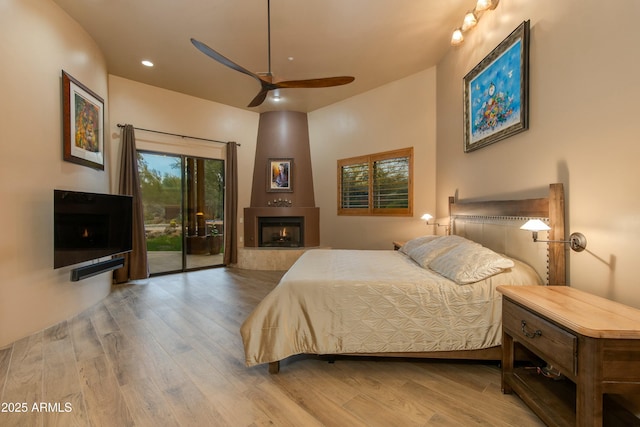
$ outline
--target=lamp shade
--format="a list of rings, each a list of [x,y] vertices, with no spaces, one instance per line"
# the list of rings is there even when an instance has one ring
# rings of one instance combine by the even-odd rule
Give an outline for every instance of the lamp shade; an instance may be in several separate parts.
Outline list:
[[[475,10],[480,12],[483,11],[484,11],[492,7],[493,6],[492,1],[493,0],[478,0],[476,4],[476,6]]]
[[[427,213],[426,213],[421,216],[422,221],[423,220],[428,221],[432,219],[434,217],[431,214]]]
[[[451,40],[451,44],[455,46],[460,44],[464,41],[464,37],[460,28],[458,28],[453,32]]]
[[[551,227],[550,227],[542,221],[538,219],[534,219],[527,221],[525,224],[520,227],[520,229],[530,231],[536,232],[541,231],[547,231],[551,229]]]
[[[470,11],[464,16],[462,25],[461,29],[462,31],[466,31],[474,27],[477,23],[477,18],[474,12]]]

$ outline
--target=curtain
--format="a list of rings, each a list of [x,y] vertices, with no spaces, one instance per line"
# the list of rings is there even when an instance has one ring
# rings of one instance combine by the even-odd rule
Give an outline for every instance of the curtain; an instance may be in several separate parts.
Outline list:
[[[129,280],[144,279],[149,276],[142,200],[138,170],[134,128],[130,125],[124,125],[121,134],[122,148],[119,183],[119,194],[133,196],[132,251],[124,255],[125,262],[123,267],[114,271],[114,281],[119,284]]]
[[[236,264],[238,251],[237,244],[237,238],[238,232],[237,228],[238,194],[237,149],[237,144],[234,142],[227,143],[226,156],[225,189],[225,193],[226,201],[225,205],[224,258],[224,265]]]

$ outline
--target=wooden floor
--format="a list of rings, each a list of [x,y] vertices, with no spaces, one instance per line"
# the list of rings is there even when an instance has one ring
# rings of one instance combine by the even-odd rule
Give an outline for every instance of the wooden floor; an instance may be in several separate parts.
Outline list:
[[[539,426],[543,425],[517,397],[500,393],[500,369],[494,364],[405,360],[340,359],[331,364],[321,358],[297,356],[282,362],[280,374],[269,375],[266,366],[245,368],[239,327],[251,310],[281,277],[282,272],[261,272],[221,268],[159,277],[133,284],[117,286],[105,300],[74,318],[0,349],[0,425],[5,426],[291,426]]]

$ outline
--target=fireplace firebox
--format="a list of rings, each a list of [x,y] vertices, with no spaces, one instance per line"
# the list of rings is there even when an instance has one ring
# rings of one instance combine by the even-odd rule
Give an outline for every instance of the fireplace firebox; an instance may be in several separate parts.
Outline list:
[[[259,238],[258,247],[304,247],[304,217],[258,217],[258,236]]]
[[[263,221],[267,218],[275,218],[274,220],[265,220],[267,221],[278,221],[274,224],[293,222],[296,225],[300,224],[300,233],[298,247],[317,247],[320,245],[319,240],[319,208],[315,207],[252,207],[244,208],[244,247],[254,247],[264,246],[262,240],[268,242],[273,234],[268,239],[264,239],[262,229],[258,222]],[[275,249],[279,248],[296,247],[294,246],[285,246],[284,243],[287,239],[283,239],[271,247]],[[288,228],[284,231],[285,237],[291,230]]]

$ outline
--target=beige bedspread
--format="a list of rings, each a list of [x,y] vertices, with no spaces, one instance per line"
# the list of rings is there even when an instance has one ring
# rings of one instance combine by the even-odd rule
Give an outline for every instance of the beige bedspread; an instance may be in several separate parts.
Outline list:
[[[241,333],[245,350],[245,361],[248,366],[277,361],[296,354],[336,354],[443,351],[481,349],[501,344],[501,295],[494,290],[499,284],[541,284],[539,277],[531,267],[517,261],[515,267],[483,281],[461,286],[418,265],[411,259],[398,251],[368,250],[329,250],[317,249],[305,252],[271,292],[259,304],[241,326]]]

